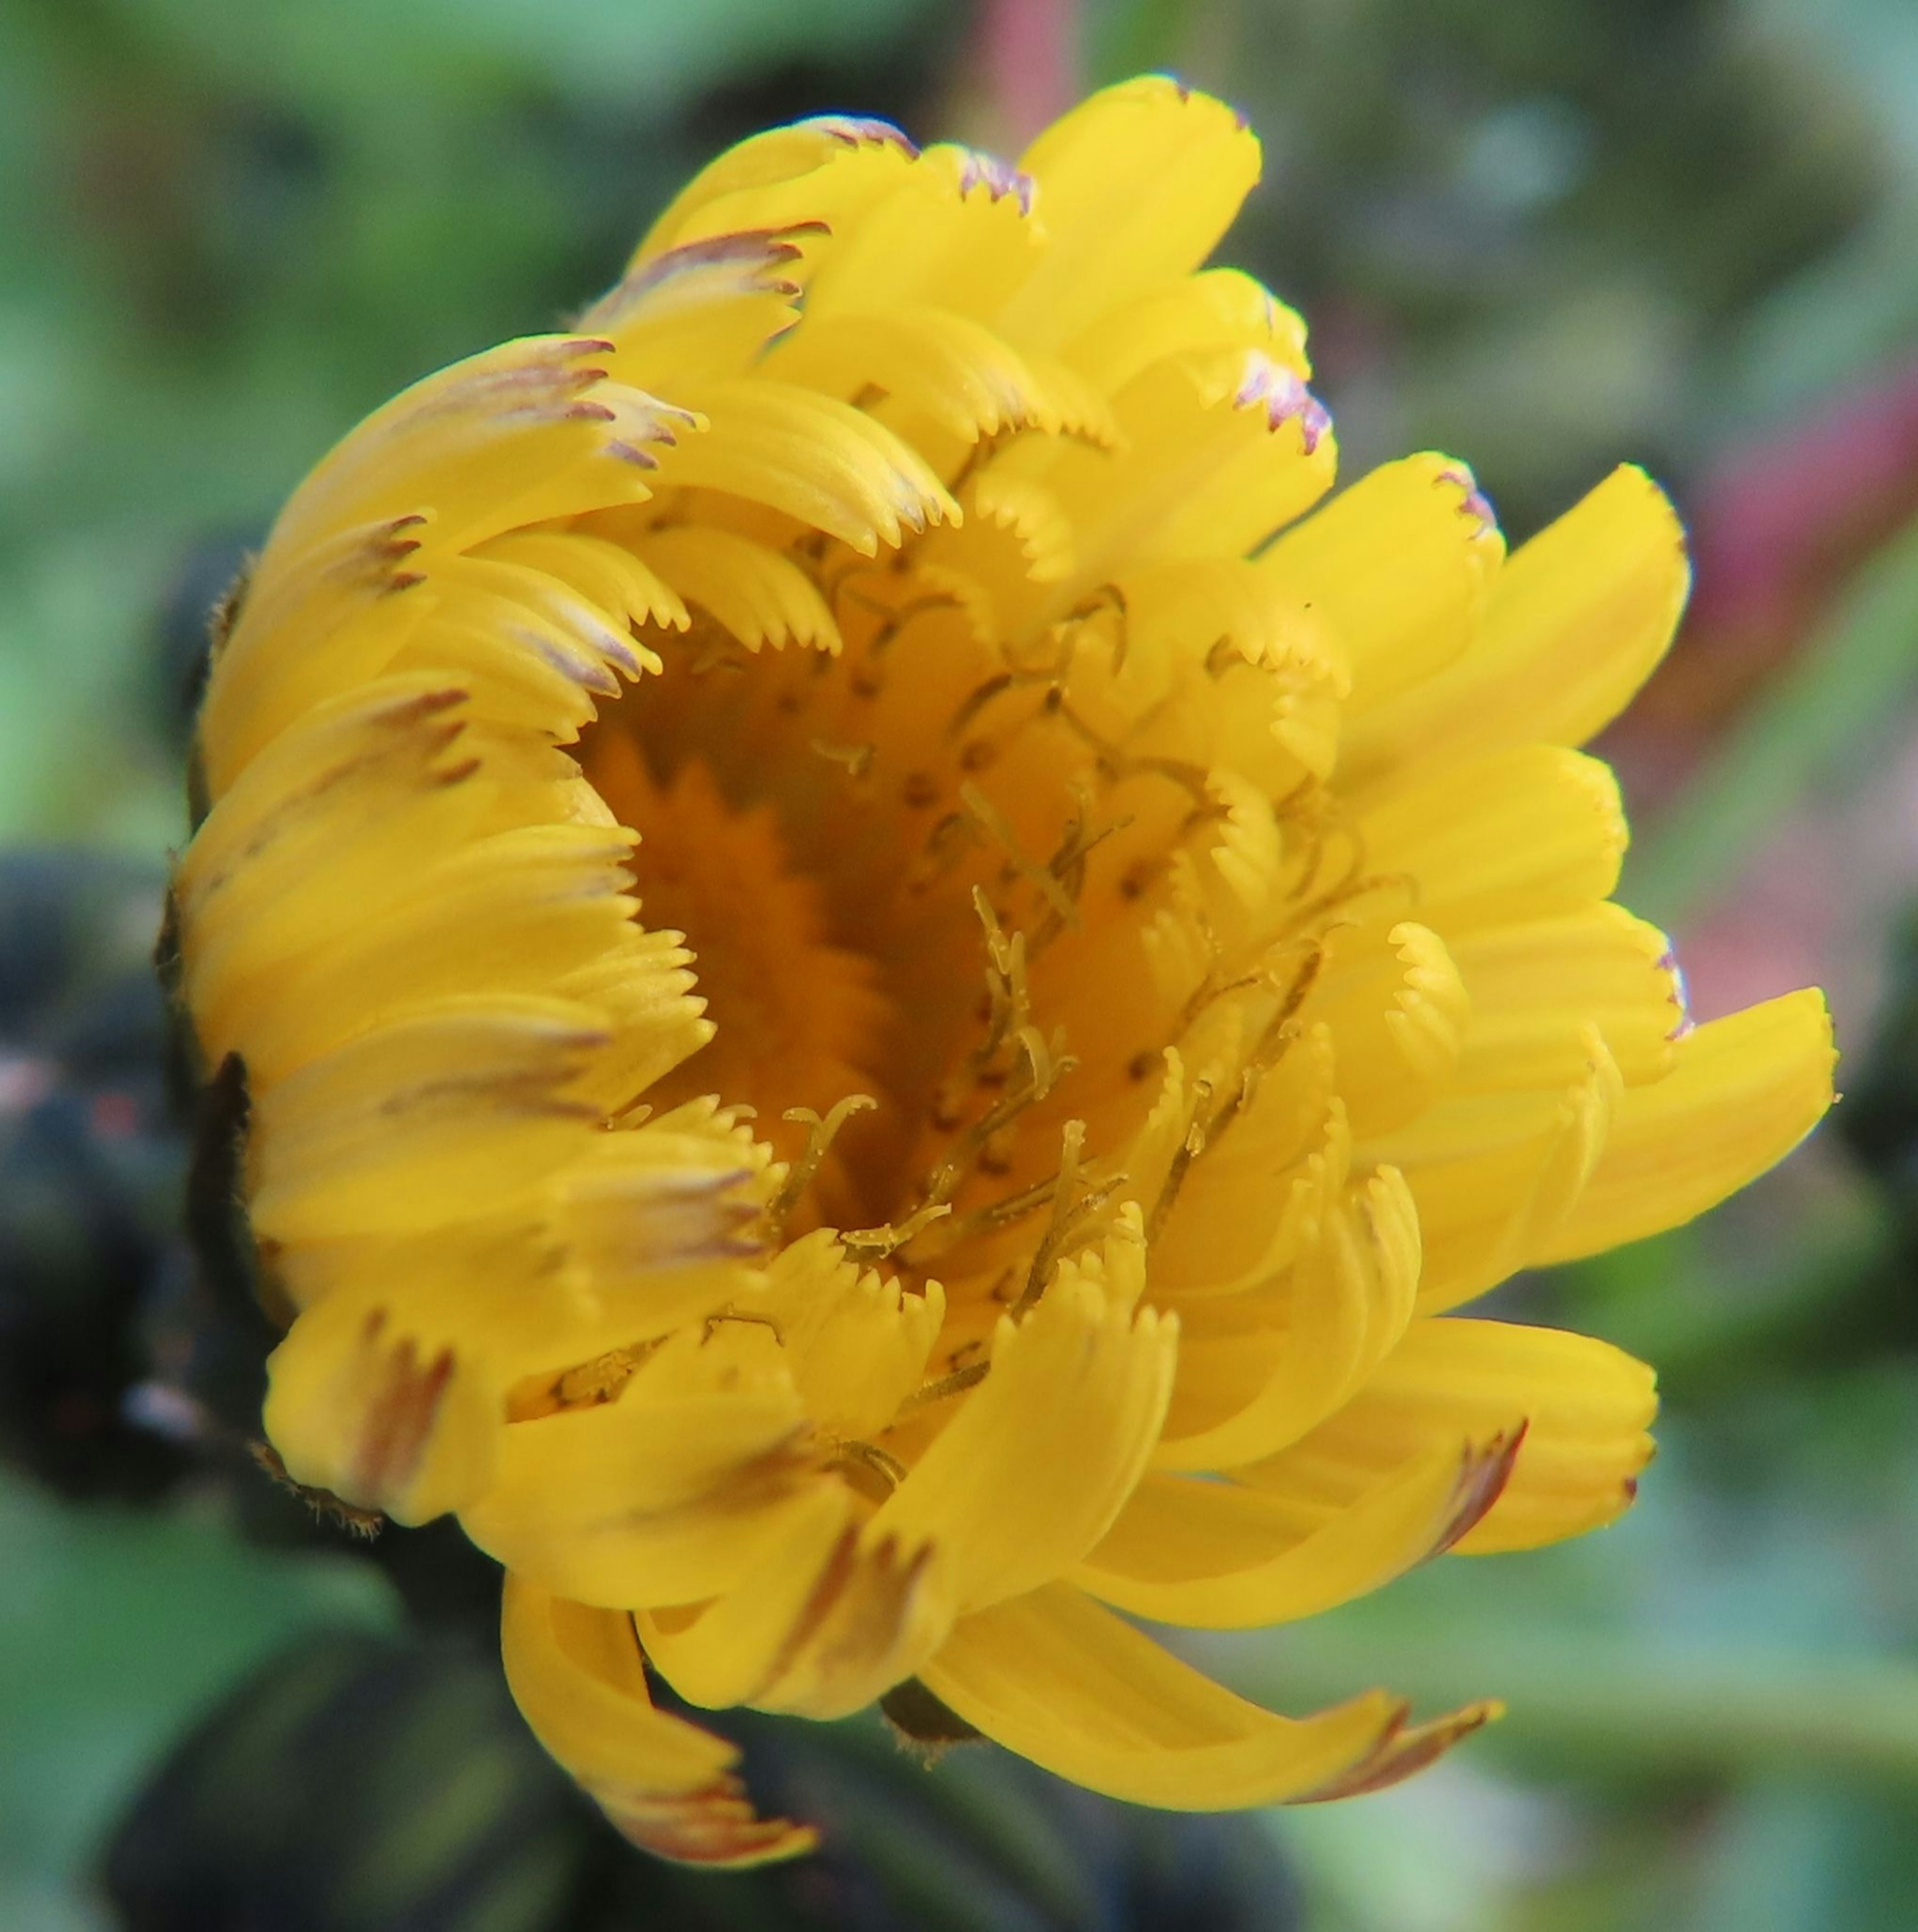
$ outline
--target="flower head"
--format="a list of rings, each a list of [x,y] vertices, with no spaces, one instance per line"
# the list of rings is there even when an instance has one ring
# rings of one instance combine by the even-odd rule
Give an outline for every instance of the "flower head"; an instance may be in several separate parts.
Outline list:
[[[1017,168],[860,121],[810,121],[746,141],[695,179],[573,332],[507,344],[416,385],[347,436],[286,507],[216,658],[199,739],[207,814],[177,869],[181,986],[205,1058],[245,1075],[245,1199],[267,1291],[291,1324],[273,1360],[266,1428],[293,1477],[410,1522],[449,1510],[506,1567],[506,1668],[531,1726],[626,1831],[675,1857],[736,1863],[797,1849],[803,1831],[753,1816],[722,1742],[650,1703],[649,1669],[689,1702],[836,1717],[882,1697],[909,1729],[974,1728],[1064,1775],[1128,1799],[1200,1808],[1346,1796],[1416,1770],[1490,1713],[1483,1705],[1418,1724],[1382,1692],[1300,1720],[1268,1714],[1213,1685],[1127,1620],[1235,1628],[1310,1616],[1433,1556],[1538,1545],[1610,1520],[1650,1451],[1651,1373],[1600,1341],[1449,1312],[1521,1267],[1591,1252],[1687,1220],[1780,1157],[1828,1102],[1830,1041],[1815,994],[1691,1029],[1665,939],[1609,902],[1626,836],[1610,774],[1575,748],[1619,710],[1664,649],[1687,585],[1677,522],[1643,474],[1622,470],[1511,558],[1466,469],[1421,454],[1328,491],[1335,454],[1294,316],[1244,274],[1202,267],[1259,172],[1254,138],[1219,104],[1154,78],[1100,94],[1042,136]]]

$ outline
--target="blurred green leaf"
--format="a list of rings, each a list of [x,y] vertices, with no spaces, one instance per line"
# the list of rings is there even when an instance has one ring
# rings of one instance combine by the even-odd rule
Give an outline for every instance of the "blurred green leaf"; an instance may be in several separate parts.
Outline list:
[[[1913,1840],[1909,1804],[1898,1797],[1877,1797],[1856,1787],[1817,1783],[1787,1771],[1742,1782],[1722,1808],[1712,1851],[1704,1864],[1695,1916],[1699,1932],[1884,1932],[1903,1924],[1918,1875],[1918,1840]]]
[[[1622,896],[1645,916],[1667,928],[1688,925],[1736,886],[1745,865],[1814,786],[1856,768],[1903,715],[1918,686],[1918,524],[1914,524],[1864,566],[1817,633],[1805,644],[1745,718],[1732,730],[1705,766],[1629,858]]]
[[[185,1506],[164,1516],[61,1506],[0,1478],[0,1710],[5,1712],[6,1750],[0,1754],[0,1874],[17,1882],[71,1870],[173,1734],[235,1680],[299,1630],[390,1627],[395,1614],[392,1597],[377,1571],[347,1560],[266,1554],[238,1544],[220,1523]]]

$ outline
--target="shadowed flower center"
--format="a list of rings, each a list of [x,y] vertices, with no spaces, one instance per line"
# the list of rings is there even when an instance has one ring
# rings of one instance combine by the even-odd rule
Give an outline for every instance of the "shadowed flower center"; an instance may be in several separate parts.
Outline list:
[[[612,730],[596,734],[586,766],[599,793],[644,842],[635,862],[649,926],[693,935],[700,992],[716,1031],[707,1045],[650,1090],[650,1104],[662,1108],[710,1092],[755,1110],[757,1130],[788,1160],[803,1151],[807,1136],[803,1124],[784,1118],[789,1109],[824,1113],[848,1094],[884,1085],[881,1039],[887,1016],[873,961],[833,930],[818,876],[795,865],[774,804],[729,799],[704,757],[686,758],[668,773],[657,772],[632,735]]]
[[[1202,760],[1220,718],[1236,716],[1269,745],[1274,679],[1232,649],[1175,667],[1148,652],[1132,658],[1124,611],[1096,597],[1015,647],[980,635],[972,614],[909,571],[842,557],[818,570],[842,647],[748,652],[705,627],[661,642],[666,669],[585,733],[579,758],[602,799],[642,839],[633,862],[644,924],[685,933],[716,1036],[648,1096],[663,1106],[705,1093],[756,1110],[755,1130],[806,1178],[784,1232],[824,1223],[872,1234],[867,1250],[906,1275],[933,1276],[989,1318],[1095,1228],[1128,1177],[1112,1164],[1163,1093],[1169,1048],[1217,1051],[1225,1020],[1231,1083],[1190,1089],[1174,1138],[1204,1138],[1202,1114],[1227,1117],[1304,959],[1295,921],[1237,935],[1215,929],[1204,909],[1229,806]],[[1309,924],[1313,835],[1298,823],[1298,908]],[[1156,1185],[1175,1190],[1189,1157],[1174,1153]],[[1298,775],[1282,753],[1267,758],[1281,789]]]

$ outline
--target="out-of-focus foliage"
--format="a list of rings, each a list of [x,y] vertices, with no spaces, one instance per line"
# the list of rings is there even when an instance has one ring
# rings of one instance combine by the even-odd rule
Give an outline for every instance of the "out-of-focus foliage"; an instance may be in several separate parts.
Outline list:
[[[988,1925],[998,1932],[1292,1932],[1295,1892],[1271,1841],[1235,1820],[1178,1820],[1106,1804],[1032,1770],[974,1759],[927,1778],[872,1724],[753,1726],[746,1737],[756,1786],[805,1808],[827,1833],[821,1853],[803,1864],[736,1875],[684,1871],[634,1853],[578,1804],[570,1784],[533,1743],[507,1696],[494,1658],[471,1643],[340,1635],[302,1640],[271,1658],[200,1726],[145,1791],[113,1844],[106,1882],[127,1924],[140,1932],[215,1932],[269,1924],[278,1932],[353,1932],[366,1927],[590,1932],[653,1924],[701,1932],[956,1932]]]
[[[638,1859],[577,1805],[515,1724],[485,1654],[494,1576],[443,1529],[355,1544],[266,1484],[245,1456],[264,1328],[193,1268],[173,1215],[186,1143],[164,1100],[160,1006],[143,974],[164,847],[182,832],[178,766],[204,610],[290,486],[337,434],[404,381],[504,334],[551,326],[614,274],[647,217],[691,166],[752,125],[830,107],[893,114],[926,134],[1004,135],[985,37],[998,14],[919,0],[437,0],[268,6],[233,0],[0,0],[0,1925],[41,1928],[768,1926],[1287,1928],[1326,1932],[1886,1932],[1918,1920],[1918,10],[1889,0],[1030,0],[1079,43],[1088,80],[1165,64],[1238,102],[1267,141],[1267,178],[1229,249],[1304,311],[1349,468],[1424,445],[1464,457],[1521,536],[1622,458],[1647,461],[1688,509],[1700,578],[1691,629],[1608,751],[1624,771],[1640,836],[1626,896],[1674,926],[1707,1011],[1820,977],[1833,986],[1848,1096],[1812,1155],[1707,1224],[1502,1293],[1498,1306],[1604,1333],[1661,1368],[1664,1451],[1624,1526],[1560,1551],[1434,1565],[1334,1617],[1212,1646],[1216,1666],[1281,1705],[1389,1680],[1436,1704],[1496,1691],[1512,1714],[1430,1778],[1364,1803],[1250,1820],[1175,1822],[1091,1801],[980,1748],[922,1769],[874,1727],[763,1726],[744,1736],[764,1795],[828,1826],[830,1854],[778,1875],[690,1880]]]

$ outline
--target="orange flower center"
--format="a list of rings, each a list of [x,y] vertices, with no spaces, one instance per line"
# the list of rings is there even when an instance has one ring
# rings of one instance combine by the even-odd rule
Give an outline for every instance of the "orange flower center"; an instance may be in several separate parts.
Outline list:
[[[899,572],[854,565],[838,598],[845,648],[838,656],[796,647],[750,656],[704,632],[665,642],[667,668],[587,730],[578,754],[590,782],[641,841],[633,863],[644,922],[685,932],[717,1036],[648,1096],[658,1106],[708,1093],[756,1109],[756,1130],[788,1160],[803,1156],[814,1117],[855,1094],[877,1104],[842,1123],[797,1221],[867,1228],[943,1208],[953,1223],[934,1240],[947,1280],[954,1229],[1030,1193],[1039,1213],[1070,1119],[1086,1122],[1093,1144],[1108,1145],[1150,1105],[1174,1016],[1157,1012],[1140,935],[1172,846],[1196,812],[1190,785],[1103,763],[1065,694],[1088,677],[1010,670],[953,605]]]

